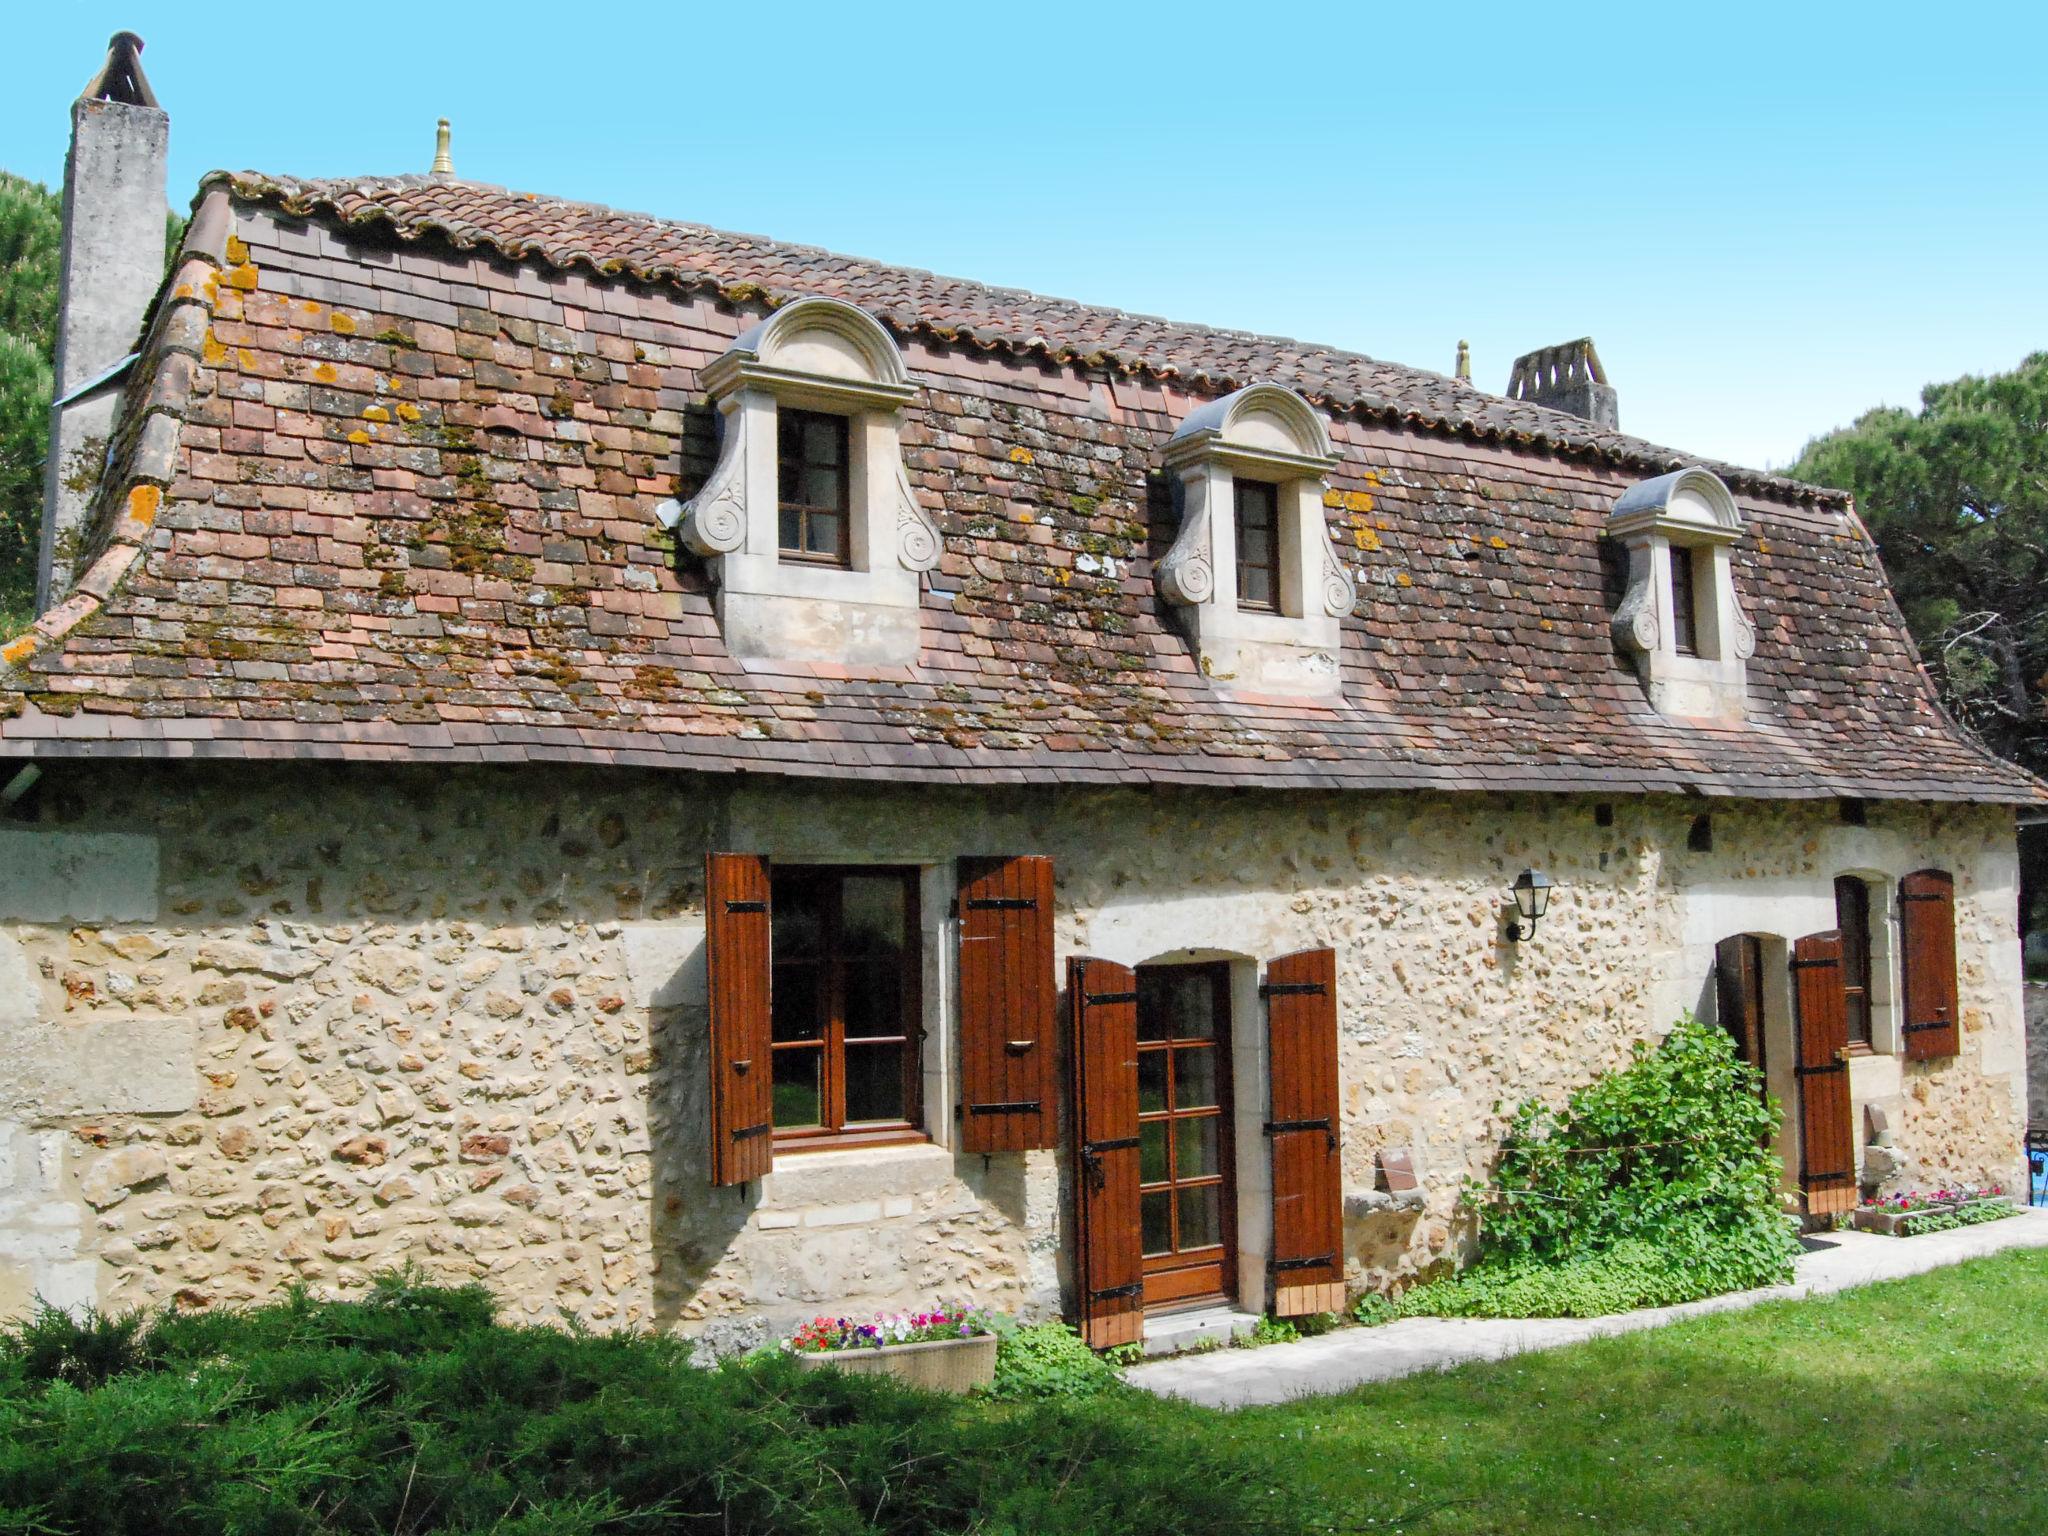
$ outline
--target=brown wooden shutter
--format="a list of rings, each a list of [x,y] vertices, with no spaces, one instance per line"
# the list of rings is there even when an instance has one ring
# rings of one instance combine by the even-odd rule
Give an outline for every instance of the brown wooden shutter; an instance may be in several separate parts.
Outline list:
[[[1953,880],[1946,871],[1923,870],[1906,875],[1901,883],[1902,972],[1904,1007],[1903,1033],[1906,1058],[1913,1061],[1956,1055],[1959,1047]]]
[[[1068,961],[1067,979],[1072,1026],[1073,1126],[1077,1243],[1075,1278],[1078,1316],[1084,1338],[1095,1349],[1139,1341],[1143,1330],[1143,1285],[1139,1197],[1140,1169],[1137,1070],[1137,980],[1131,968],[1109,961],[1075,956]]]
[[[1279,957],[1269,964],[1263,992],[1267,1003],[1271,1096],[1270,1118],[1265,1127],[1271,1146],[1273,1193],[1273,1244],[1270,1265],[1274,1278],[1274,1314],[1288,1317],[1344,1309],[1344,1279],[1335,952],[1326,948]]]
[[[706,923],[710,1024],[711,1182],[717,1185],[741,1184],[767,1175],[772,1162],[772,1080],[770,982],[770,884],[768,859],[755,855],[713,853],[707,856]]]
[[[1792,965],[1795,1007],[1796,1065],[1800,1118],[1800,1181],[1809,1214],[1826,1214],[1852,1209],[1857,1201],[1847,1043],[1847,1027],[1839,937],[1832,931],[1803,937],[1794,942]]]
[[[1049,857],[1017,857],[961,860],[959,890],[959,962],[963,1092],[960,1146],[968,1152],[1022,1151],[1056,1144],[1055,1057],[1056,984],[1053,953],[1053,866]]]

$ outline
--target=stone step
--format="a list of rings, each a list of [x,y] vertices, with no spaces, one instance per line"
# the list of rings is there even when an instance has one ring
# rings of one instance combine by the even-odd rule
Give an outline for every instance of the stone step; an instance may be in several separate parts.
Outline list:
[[[1186,1353],[1198,1349],[1226,1347],[1234,1341],[1248,1336],[1259,1319],[1258,1315],[1220,1306],[1150,1316],[1145,1322],[1142,1351],[1146,1358]]]

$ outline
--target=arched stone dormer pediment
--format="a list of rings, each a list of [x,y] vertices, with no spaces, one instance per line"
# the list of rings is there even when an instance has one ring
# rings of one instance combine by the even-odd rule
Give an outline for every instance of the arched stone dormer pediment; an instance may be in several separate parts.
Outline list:
[[[1689,467],[1633,485],[1616,500],[1605,528],[1609,537],[1624,538],[1645,530],[1718,541],[1732,541],[1740,537],[1744,523],[1731,491],[1718,477],[1701,467]]]
[[[746,387],[765,388],[796,403],[843,409],[895,409],[914,399],[918,393],[892,335],[871,315],[854,305],[829,297],[811,296],[791,301],[744,331],[722,355],[703,370],[703,384],[716,399]]]
[[[1277,384],[1258,383],[1192,410],[1169,440],[1164,457],[1169,468],[1204,459],[1217,459],[1249,469],[1265,469],[1275,478],[1323,477],[1338,460],[1324,419],[1300,394]]]

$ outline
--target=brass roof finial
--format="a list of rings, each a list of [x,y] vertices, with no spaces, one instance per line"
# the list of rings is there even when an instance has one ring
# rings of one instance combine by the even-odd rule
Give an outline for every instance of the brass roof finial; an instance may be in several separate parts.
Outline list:
[[[1469,382],[1472,376],[1469,344],[1462,338],[1457,345],[1455,377],[1460,380]]]
[[[451,156],[451,133],[450,120],[444,117],[438,120],[435,153],[430,174],[451,176],[455,174]]]

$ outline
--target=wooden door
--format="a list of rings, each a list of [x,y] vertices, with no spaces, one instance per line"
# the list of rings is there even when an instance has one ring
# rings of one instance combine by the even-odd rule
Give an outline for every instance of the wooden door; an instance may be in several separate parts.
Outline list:
[[[1231,1090],[1229,968],[1220,964],[1144,967],[1137,972],[1136,1058],[1139,1149],[1139,1221],[1146,1307],[1160,1309],[1211,1303],[1232,1295],[1236,1287],[1233,1117]]]
[[[1076,1231],[1076,1309],[1084,1338],[1095,1349],[1135,1342],[1142,1338],[1144,1276],[1139,1236],[1139,1134],[1137,1039],[1137,978],[1130,968],[1105,960],[1072,956],[1067,969],[1068,1004],[1072,1027],[1071,1063]]]
[[[1267,1001],[1271,1112],[1265,1128],[1271,1145],[1273,1192],[1272,1270],[1275,1314],[1285,1316],[1342,1311],[1345,1304],[1336,962],[1335,951],[1326,948],[1286,955],[1270,962],[1263,993]]]
[[[1764,1023],[1762,944],[1754,935],[1738,935],[1722,940],[1716,947],[1716,985],[1719,1021],[1734,1041],[1737,1057],[1756,1070],[1761,1088],[1767,1069]]]
[[[1832,931],[1798,939],[1793,946],[1792,973],[1795,1005],[1796,1073],[1800,1112],[1800,1181],[1809,1214],[1822,1215],[1853,1209],[1857,1201],[1847,1042],[1847,1018],[1841,978],[1841,948],[1838,935]]]

